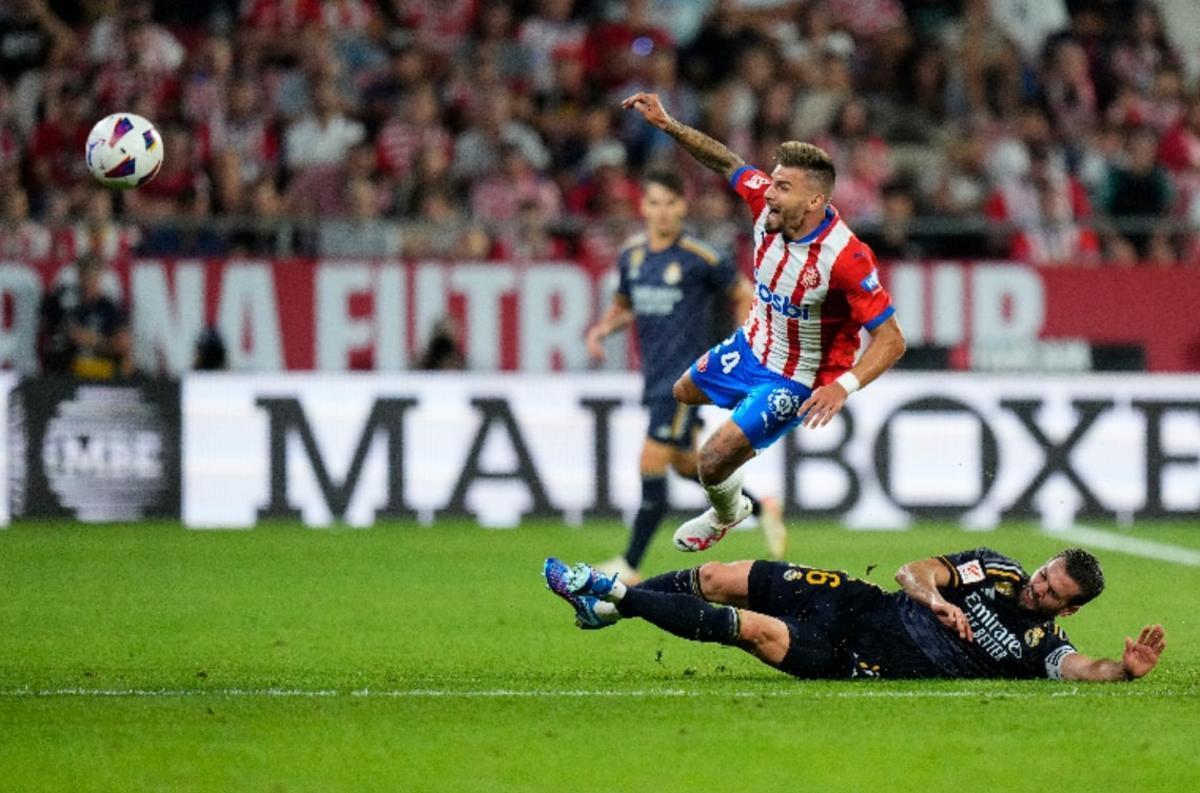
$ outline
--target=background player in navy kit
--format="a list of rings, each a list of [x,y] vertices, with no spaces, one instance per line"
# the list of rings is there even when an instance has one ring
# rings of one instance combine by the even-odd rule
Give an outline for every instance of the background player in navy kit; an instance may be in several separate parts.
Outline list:
[[[575,607],[577,625],[602,629],[622,617],[640,617],[669,632],[687,639],[738,646],[783,672],[802,678],[1041,678],[1117,682],[1140,678],[1153,669],[1166,646],[1162,625],[1144,626],[1137,640],[1127,637],[1121,659],[1091,659],[1079,653],[1054,619],[1072,614],[1104,589],[1104,576],[1095,557],[1078,547],[1060,552],[1028,576],[1018,562],[985,547],[906,563],[895,576],[903,589],[892,593],[839,571],[818,569],[778,562],[712,563],[655,577],[632,588],[579,564],[570,569],[555,559],[548,559],[544,571],[549,587]]]
[[[609,572],[619,572],[627,582],[640,580],[638,570],[646,550],[667,509],[667,469],[672,466],[681,476],[698,481],[696,435],[699,428],[698,407],[678,404],[671,390],[678,376],[729,328],[713,327],[725,301],[731,304],[735,322],[743,322],[753,297],[749,282],[728,258],[683,231],[687,208],[682,179],[668,171],[654,171],[644,177],[641,210],[646,228],[623,248],[618,261],[620,279],[612,304],[587,333],[588,352],[597,360],[604,360],[603,339],[636,323],[644,380],[643,402],[649,409],[649,430],[641,454],[642,500],[624,553],[600,567]],[[781,559],[787,536],[777,500],[752,501],[767,538],[770,556]]]

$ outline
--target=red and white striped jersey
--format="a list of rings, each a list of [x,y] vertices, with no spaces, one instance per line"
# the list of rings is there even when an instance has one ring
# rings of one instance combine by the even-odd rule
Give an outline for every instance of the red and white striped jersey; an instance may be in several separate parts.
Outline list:
[[[859,332],[862,327],[872,330],[894,314],[890,298],[880,284],[874,253],[852,233],[832,206],[826,209],[826,218],[807,238],[787,241],[781,233],[767,233],[765,226],[768,210],[764,196],[772,177],[753,166],[743,166],[730,177],[732,186],[754,212],[754,265],[755,297],[743,331],[758,361],[768,369],[812,388],[830,383],[853,365],[860,344]]]

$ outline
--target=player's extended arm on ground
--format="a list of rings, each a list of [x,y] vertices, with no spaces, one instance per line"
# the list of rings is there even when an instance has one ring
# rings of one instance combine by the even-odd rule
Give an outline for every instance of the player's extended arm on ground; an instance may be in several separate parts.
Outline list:
[[[728,292],[733,314],[738,327],[744,324],[749,314],[753,302],[754,292],[749,280],[744,276],[739,274]]]
[[[896,574],[895,579],[910,598],[930,609],[944,626],[954,631],[965,641],[973,641],[973,633],[966,616],[961,609],[944,599],[938,588],[948,586],[951,582],[950,572],[944,563],[936,558],[928,558],[908,563],[901,567]]]
[[[639,92],[625,99],[621,104],[624,109],[637,109],[649,123],[675,138],[696,160],[728,180],[738,168],[745,164],[744,160],[721,143],[699,131],[674,119],[665,111],[657,94],[644,92]]]
[[[1130,637],[1125,637],[1125,650],[1120,660],[1104,659],[1093,659],[1078,653],[1069,655],[1063,660],[1061,670],[1063,679],[1102,682],[1122,682],[1137,679],[1149,673],[1157,664],[1160,656],[1166,647],[1165,637],[1162,625],[1144,626],[1136,642]]]
[[[635,316],[629,299],[622,294],[617,294],[601,319],[590,327],[586,336],[586,343],[589,354],[594,360],[603,362],[606,357],[602,342],[606,337],[627,327],[634,321]]]
[[[906,342],[898,321],[893,316],[872,331],[870,343],[859,360],[850,371],[857,379],[861,388],[873,381],[894,365],[903,355],[906,349]],[[816,388],[799,410],[805,415],[803,426],[812,428],[824,426],[840,411],[850,393],[837,381]]]

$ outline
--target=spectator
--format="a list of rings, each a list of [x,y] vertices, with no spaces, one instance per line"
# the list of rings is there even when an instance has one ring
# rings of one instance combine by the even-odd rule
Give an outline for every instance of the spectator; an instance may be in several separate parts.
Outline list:
[[[1134,12],[1132,23],[1122,28],[1121,32],[1126,34],[1111,51],[1110,66],[1113,75],[1123,83],[1140,92],[1146,93],[1151,92],[1155,76],[1162,66],[1178,66],[1178,59],[1167,39],[1161,17],[1157,8],[1152,2],[1139,2]]]
[[[52,255],[60,259],[75,259],[91,254],[105,262],[128,257],[140,241],[141,233],[137,227],[122,223],[114,219],[113,193],[107,189],[94,188],[87,194],[84,215],[81,222],[70,222],[64,215],[62,224],[51,225]]]
[[[456,179],[476,179],[488,173],[500,156],[501,147],[506,144],[516,147],[528,161],[541,171],[550,165],[549,153],[534,129],[513,116],[513,97],[505,90],[498,90],[490,96],[470,127],[461,134],[456,141],[454,163],[451,171]]]
[[[318,238],[318,249],[321,256],[366,259],[398,256],[402,249],[401,233],[397,224],[381,217],[380,192],[375,184],[362,177],[350,182],[346,187],[349,216],[328,221],[321,225]]]
[[[343,111],[343,104],[332,82],[323,82],[316,87],[313,97],[314,103],[313,114],[289,126],[285,138],[285,151],[288,167],[294,171],[302,171],[310,167],[336,165],[345,157],[351,147],[361,142],[365,136],[365,129],[361,123],[345,115]]]
[[[517,38],[529,57],[533,87],[536,91],[545,91],[552,88],[554,76],[553,59],[555,51],[561,48],[572,48],[581,51],[588,31],[582,23],[573,19],[574,0],[538,0],[538,11],[519,26]]]
[[[1051,116],[1058,131],[1066,137],[1076,139],[1095,125],[1098,116],[1097,93],[1091,78],[1086,52],[1080,44],[1070,39],[1064,39],[1057,44],[1052,56],[1050,69],[1045,80],[1044,89]]]
[[[4,192],[2,215],[0,215],[0,258],[5,260],[30,261],[45,259],[51,252],[51,235],[45,227],[30,218],[28,197],[25,191],[18,186]]]
[[[1157,162],[1158,141],[1152,130],[1140,127],[1129,134],[1126,145],[1124,161],[1110,164],[1108,176],[1101,192],[1100,205],[1107,214],[1119,221],[1163,217],[1171,209],[1173,193],[1166,170]],[[1149,233],[1142,230],[1131,230],[1128,236],[1139,252],[1144,252]]]
[[[621,5],[625,14],[593,26],[584,41],[588,71],[602,90],[615,88],[644,78],[649,70],[644,66],[652,56],[660,52],[673,50],[674,44],[666,30],[652,23],[649,0],[629,0]]]
[[[412,87],[402,99],[395,116],[386,122],[378,134],[376,141],[377,158],[380,169],[392,178],[401,180],[408,176],[419,151],[429,148],[437,148],[448,154],[453,149],[453,140],[448,130],[442,125],[439,115],[439,103],[433,83],[425,82]]]
[[[90,31],[86,45],[87,59],[95,65],[118,64],[143,72],[156,73],[174,72],[183,64],[186,52],[176,37],[168,30],[151,19],[153,3],[146,0],[127,0],[113,4],[116,12],[100,18]]]
[[[473,217],[488,223],[505,222],[515,218],[521,205],[528,203],[536,205],[547,219],[557,215],[561,207],[561,197],[556,184],[537,172],[515,146],[504,146],[502,151],[499,169],[493,174],[475,182],[470,195],[470,203]]]
[[[875,233],[863,233],[863,238],[871,247],[878,258],[882,260],[893,259],[913,260],[922,258],[926,252],[923,246],[912,237],[912,225],[916,212],[916,202],[911,186],[905,181],[893,181],[882,187],[881,221]]]
[[[553,217],[537,201],[526,200],[520,204],[514,223],[504,225],[505,230],[497,240],[497,252],[501,258],[513,261],[540,261],[566,258],[568,251],[563,239],[550,235],[549,226]]]
[[[131,344],[127,318],[123,308],[104,288],[105,269],[100,259],[92,254],[78,258],[75,267],[75,284],[65,283],[55,288],[43,301],[41,312],[42,320],[42,354],[43,370],[49,374],[68,374],[87,379],[110,379],[129,376],[132,372]]]
[[[269,177],[260,181],[249,190],[249,218],[234,228],[231,237],[231,252],[236,255],[249,256],[273,256],[291,254],[296,246],[295,232],[284,222],[285,203],[274,183]]]

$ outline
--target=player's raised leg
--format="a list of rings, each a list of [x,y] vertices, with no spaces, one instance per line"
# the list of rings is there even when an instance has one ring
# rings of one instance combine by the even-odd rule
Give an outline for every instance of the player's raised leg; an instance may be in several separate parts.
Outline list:
[[[751,501],[752,515],[757,518],[762,529],[769,556],[773,559],[782,559],[786,553],[787,531],[783,516],[783,508],[779,499],[771,497],[757,497],[748,490],[743,489],[743,493]],[[675,449],[671,464],[674,469],[681,477],[700,484],[699,469],[699,448],[694,437],[692,449]],[[697,421],[697,437],[700,425]]]

